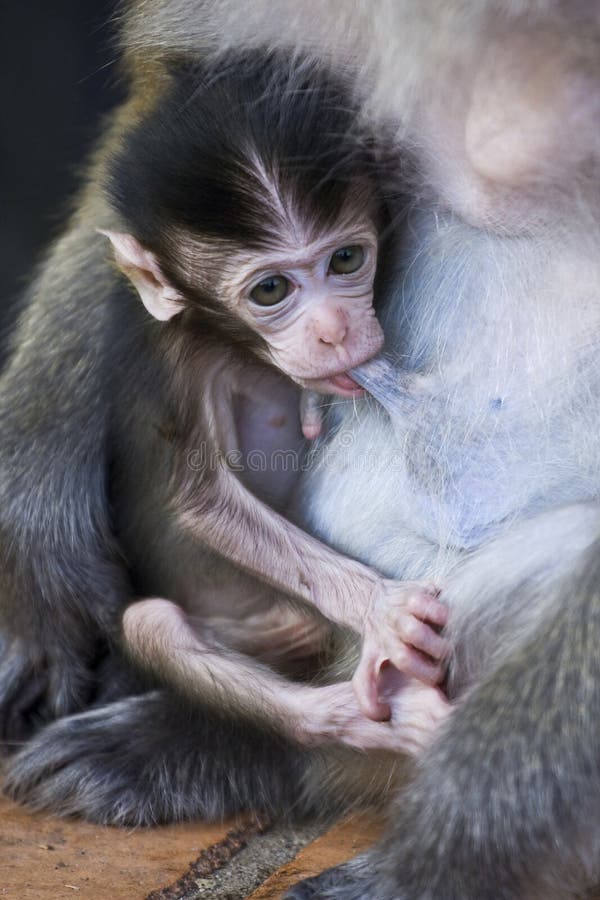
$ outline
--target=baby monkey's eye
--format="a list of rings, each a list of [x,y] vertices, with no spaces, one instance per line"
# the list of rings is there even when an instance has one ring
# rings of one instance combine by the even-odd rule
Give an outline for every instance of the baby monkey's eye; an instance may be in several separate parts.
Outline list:
[[[251,298],[260,305],[265,306],[275,305],[283,300],[289,292],[290,286],[288,280],[284,277],[280,275],[274,275],[262,281],[255,286],[250,293]]]
[[[361,245],[354,245],[341,248],[332,255],[329,265],[329,272],[342,275],[354,273],[363,265],[364,259],[364,251]]]

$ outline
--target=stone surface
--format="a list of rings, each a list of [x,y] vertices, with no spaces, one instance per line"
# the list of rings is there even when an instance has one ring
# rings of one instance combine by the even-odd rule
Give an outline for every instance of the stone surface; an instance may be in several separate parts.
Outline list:
[[[315,875],[327,868],[340,864],[372,846],[380,835],[382,828],[380,821],[372,815],[356,815],[345,820],[335,826],[302,849],[295,858],[283,866],[270,877],[250,896],[249,900],[280,900],[286,890],[298,881]]]
[[[224,840],[203,853],[177,882],[160,891],[154,892],[148,896],[147,900],[244,900],[275,871],[294,857],[303,846],[314,839],[322,830],[323,826],[314,824],[301,827],[279,825],[262,830],[254,825],[228,835]],[[220,859],[223,865],[213,864]]]

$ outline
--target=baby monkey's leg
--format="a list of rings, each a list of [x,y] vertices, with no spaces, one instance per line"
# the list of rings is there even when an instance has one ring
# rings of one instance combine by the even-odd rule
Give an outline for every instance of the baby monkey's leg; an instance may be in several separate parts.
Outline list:
[[[212,646],[196,633],[180,607],[168,600],[153,598],[137,602],[129,607],[124,616],[124,634],[127,650],[139,663],[203,704],[271,722],[302,744],[340,743],[361,749],[379,749],[416,754],[428,743],[439,721],[444,719],[449,708],[441,692],[432,687],[411,685],[404,686],[391,698],[392,716],[388,722],[375,722],[365,717],[361,711],[350,682],[321,686],[289,681],[255,660],[222,647]]]

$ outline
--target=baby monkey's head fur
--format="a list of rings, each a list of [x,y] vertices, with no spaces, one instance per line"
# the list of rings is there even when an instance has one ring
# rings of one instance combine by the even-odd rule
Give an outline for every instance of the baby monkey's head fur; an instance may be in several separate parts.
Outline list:
[[[241,342],[301,384],[323,392],[353,393],[342,373],[378,353],[383,337],[373,309],[373,289],[384,210],[381,199],[380,164],[374,144],[362,124],[351,86],[310,60],[285,53],[233,54],[210,65],[173,66],[170,86],[154,110],[129,134],[110,165],[106,188],[123,225],[122,231],[109,233],[119,265],[134,284],[149,311],[158,319],[169,320],[184,310],[231,340]]]

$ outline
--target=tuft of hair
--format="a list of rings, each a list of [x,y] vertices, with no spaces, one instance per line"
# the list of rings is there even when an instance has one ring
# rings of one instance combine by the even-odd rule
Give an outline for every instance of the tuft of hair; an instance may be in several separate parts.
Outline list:
[[[361,125],[348,82],[308,58],[285,52],[231,52],[211,63],[171,63],[171,85],[157,105],[124,139],[109,168],[107,188],[113,204],[130,231],[151,250],[168,255],[164,231],[170,226],[209,241],[230,242],[249,248],[273,247],[282,231],[289,232],[294,219],[309,223],[318,232],[333,223],[348,204],[349,190],[361,206],[361,186],[374,192],[370,179],[375,167],[374,149]]]

